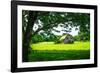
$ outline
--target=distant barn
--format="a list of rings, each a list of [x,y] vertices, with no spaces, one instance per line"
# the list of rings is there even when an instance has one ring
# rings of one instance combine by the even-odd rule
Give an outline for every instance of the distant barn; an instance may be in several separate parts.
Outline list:
[[[74,39],[72,35],[70,34],[65,34],[58,40],[62,43],[66,44],[70,43],[68,44],[74,43]]]

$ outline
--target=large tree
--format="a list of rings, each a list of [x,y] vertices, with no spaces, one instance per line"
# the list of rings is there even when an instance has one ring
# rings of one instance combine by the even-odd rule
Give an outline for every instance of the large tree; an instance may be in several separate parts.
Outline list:
[[[29,46],[31,38],[32,33],[32,29],[36,20],[37,20],[38,12],[35,11],[35,12],[30,11],[28,12],[23,11],[23,13],[22,17],[23,15],[22,20],[23,28],[22,26],[23,34],[23,61],[26,62],[28,61],[28,50],[30,47]],[[27,15],[27,19],[25,19],[26,17]],[[29,20],[28,21],[28,22],[25,21]],[[26,14],[27,13],[29,14]]]
[[[74,27],[79,27],[79,31],[82,32],[87,32],[88,35],[90,31],[90,15],[87,13],[78,13],[62,12],[48,12],[44,11],[46,12],[38,11],[31,11],[23,10],[22,13],[22,19],[23,29],[22,27],[23,31],[23,51],[24,49],[23,54],[23,61],[28,61],[27,52],[30,47],[29,46],[31,39],[31,37],[35,35],[41,31],[41,30],[45,32],[45,33],[49,33],[53,30],[57,32],[59,32],[58,30],[54,29],[55,26],[56,28],[59,24],[60,26],[65,28],[66,29],[61,31],[65,31],[67,32],[72,29],[69,28],[69,26]],[[33,26],[34,28],[36,24],[38,26],[36,30],[33,29]]]

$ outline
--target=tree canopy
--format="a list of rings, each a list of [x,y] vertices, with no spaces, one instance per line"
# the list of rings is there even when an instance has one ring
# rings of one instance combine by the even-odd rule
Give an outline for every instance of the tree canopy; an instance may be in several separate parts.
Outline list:
[[[37,27],[38,26],[37,30],[33,30],[33,34],[35,34],[42,30],[46,33],[50,33],[51,30],[53,30],[57,32],[60,32],[57,30],[53,28],[56,27],[59,25],[62,27],[66,28],[66,30],[62,30],[62,31],[66,31],[67,32],[71,30],[71,28],[68,28],[68,26],[75,27],[79,26],[79,31],[81,32],[85,32],[89,33],[90,32],[89,28],[90,30],[90,15],[87,13],[78,13],[64,12],[50,12],[36,11],[25,11],[24,9],[23,13],[24,21],[23,27],[24,25],[23,30],[24,33],[26,30],[25,28],[27,27],[27,24],[29,16],[29,12],[32,12],[34,15],[36,13],[37,15],[36,20],[33,19],[34,22],[33,25],[32,29],[36,23]],[[77,28],[76,29],[77,31]]]

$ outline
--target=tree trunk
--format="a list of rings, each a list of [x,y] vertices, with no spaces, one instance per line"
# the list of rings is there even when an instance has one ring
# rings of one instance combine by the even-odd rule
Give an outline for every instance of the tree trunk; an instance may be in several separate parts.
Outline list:
[[[28,62],[28,52],[30,48],[30,44],[32,32],[33,27],[38,15],[38,12],[36,11],[32,12],[34,11],[29,11],[28,23],[26,29],[26,31],[23,38],[23,47],[22,60],[24,62]]]

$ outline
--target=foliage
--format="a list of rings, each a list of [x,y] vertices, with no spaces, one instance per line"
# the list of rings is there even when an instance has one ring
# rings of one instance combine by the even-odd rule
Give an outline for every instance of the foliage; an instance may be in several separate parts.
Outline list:
[[[85,32],[81,33],[83,32],[79,33],[80,40],[85,41],[90,40],[90,34],[87,32]]]
[[[80,38],[79,34],[78,36],[77,34],[75,37],[74,35],[74,40],[77,41],[81,41]]]
[[[66,28],[66,30],[63,30],[61,31],[70,32],[71,28],[69,28],[69,26],[74,27],[76,27],[76,31],[77,30],[77,26],[79,26],[79,32],[81,36],[81,32],[83,34],[85,32],[87,32],[86,36],[90,36],[88,35],[90,32],[90,14],[86,13],[78,13],[64,12],[49,12],[43,11],[45,12],[41,11],[36,11],[38,12],[34,11],[31,11],[23,10],[23,30],[24,28],[23,33],[25,32],[28,25],[27,25],[29,14],[29,12],[36,13],[37,13],[37,17],[36,18],[38,19],[34,20],[33,18],[34,24],[33,22],[33,27],[31,27],[31,28],[35,27],[35,23],[38,27],[37,30],[33,30],[33,36],[41,31],[41,30],[45,32],[44,33],[48,34],[53,30],[57,32],[61,32],[53,28],[56,27],[60,24],[62,24],[59,26]]]
[[[74,40],[77,41],[89,41],[90,39],[90,34],[86,32],[82,32],[80,33],[76,36],[74,36]]]
[[[58,37],[53,34],[49,34],[47,35],[43,33],[39,34],[37,34],[33,36],[31,42],[34,43],[42,42],[47,41],[49,42],[59,40],[56,38]]]
[[[32,43],[43,42],[44,40],[44,38],[40,35],[37,34],[33,36],[32,39]]]

